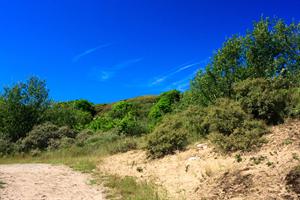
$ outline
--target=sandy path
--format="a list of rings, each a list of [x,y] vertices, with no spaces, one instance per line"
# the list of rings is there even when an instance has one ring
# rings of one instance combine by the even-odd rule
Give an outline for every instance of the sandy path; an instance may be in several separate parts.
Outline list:
[[[5,182],[4,188],[0,190],[0,199],[3,200],[103,200],[104,198],[101,189],[95,186],[88,185],[90,178],[88,175],[73,171],[69,168],[65,166],[55,166],[47,164],[15,164],[13,165],[0,165],[0,180]]]

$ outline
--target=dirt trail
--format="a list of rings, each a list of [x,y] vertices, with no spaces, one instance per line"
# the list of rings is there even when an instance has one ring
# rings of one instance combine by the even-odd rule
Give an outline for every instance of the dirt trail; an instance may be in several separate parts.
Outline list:
[[[0,165],[0,180],[5,183],[4,188],[0,189],[0,199],[3,200],[69,200],[104,200],[104,196],[100,188],[88,184],[90,179],[89,175],[76,172],[65,166],[57,166],[46,164],[15,164],[13,165]]]

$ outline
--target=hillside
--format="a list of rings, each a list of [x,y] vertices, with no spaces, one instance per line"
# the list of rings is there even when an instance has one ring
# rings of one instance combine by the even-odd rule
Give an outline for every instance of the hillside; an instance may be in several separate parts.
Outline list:
[[[263,200],[274,199],[297,199],[297,194],[291,190],[287,183],[286,177],[291,170],[300,163],[300,120],[290,120],[284,124],[272,127],[270,133],[266,135],[267,143],[263,145],[261,149],[252,152],[240,154],[240,160],[237,159],[239,153],[227,155],[223,155],[214,150],[210,143],[199,148],[195,145],[189,146],[188,150],[182,152],[178,152],[174,155],[170,155],[158,160],[148,160],[144,151],[132,151],[111,156],[104,158],[98,166],[99,170],[107,173],[111,173],[122,176],[134,176],[141,180],[153,181],[159,186],[162,192],[166,189],[169,199],[187,199],[191,200],[202,199],[259,199]],[[300,187],[299,176],[297,182],[294,187]]]

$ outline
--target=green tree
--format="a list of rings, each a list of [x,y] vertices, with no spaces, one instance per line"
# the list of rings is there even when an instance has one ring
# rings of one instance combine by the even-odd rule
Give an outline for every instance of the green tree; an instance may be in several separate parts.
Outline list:
[[[3,137],[13,142],[14,142],[23,137],[31,130],[33,126],[41,122],[43,118],[44,113],[48,107],[50,102],[48,96],[48,90],[45,81],[40,79],[36,77],[32,77],[24,83],[19,83],[12,86],[4,88],[4,91],[0,99],[0,132]]]
[[[222,47],[215,54],[206,68],[205,72],[199,71],[195,78],[191,83],[191,92],[194,101],[206,106],[214,102],[218,97],[232,97],[233,93],[233,87],[234,83],[250,78],[273,78],[276,76],[284,76],[292,82],[296,83],[299,76],[300,66],[300,24],[292,23],[288,25],[282,20],[271,20],[262,18],[259,22],[254,23],[254,28],[244,36],[234,36],[226,41]]]

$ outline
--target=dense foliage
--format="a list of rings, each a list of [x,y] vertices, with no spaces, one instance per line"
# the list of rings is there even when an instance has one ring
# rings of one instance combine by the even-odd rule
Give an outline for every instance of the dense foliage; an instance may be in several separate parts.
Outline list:
[[[23,83],[19,83],[12,86],[4,88],[3,93],[0,98],[0,137],[5,139],[9,141],[15,142],[19,139],[26,136],[26,133],[30,131],[34,125],[42,122],[43,114],[47,110],[49,103],[48,95],[48,91],[46,87],[45,82],[41,80],[36,77],[31,77],[27,82]]]
[[[147,147],[148,152],[148,156],[152,158],[159,158],[165,156],[165,155],[174,153],[177,150],[182,150],[187,144],[187,138],[188,134],[185,128],[184,129],[184,125],[181,121],[171,117],[164,118],[164,122],[157,126],[155,129],[149,136]]]
[[[193,99],[202,105],[207,105],[215,102],[218,97],[232,97],[233,93],[233,87],[234,83],[250,78],[272,78],[275,76],[283,76],[288,79],[293,80],[295,75],[299,73],[300,59],[300,24],[293,23],[288,25],[281,20],[276,20],[272,21],[267,18],[255,23],[253,30],[248,32],[245,36],[235,36],[227,40],[220,49],[216,52],[211,61],[207,66],[205,71],[199,71],[191,85],[191,91]]]
[[[155,124],[156,123],[162,118],[162,116],[166,114],[166,113],[170,113],[173,109],[174,104],[180,100],[180,92],[176,90],[172,90],[161,94],[158,99],[157,103],[152,107],[149,113],[149,118],[151,122]]]

